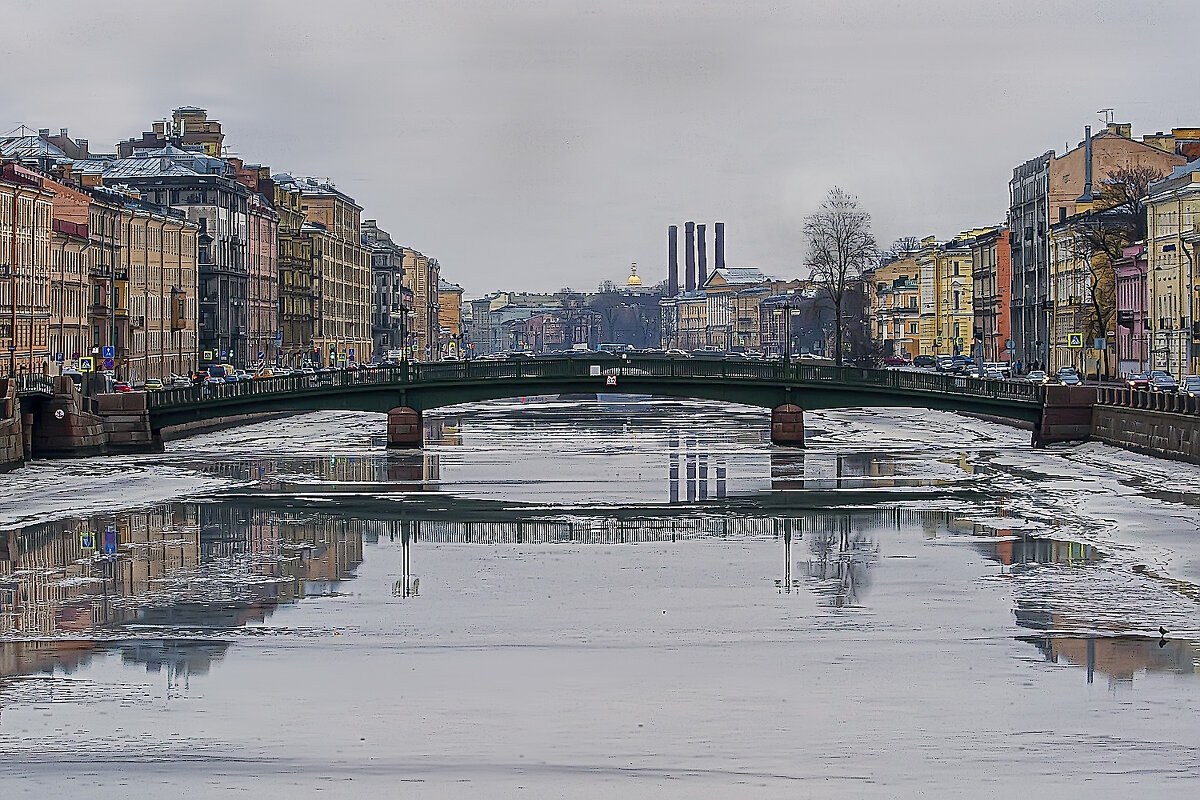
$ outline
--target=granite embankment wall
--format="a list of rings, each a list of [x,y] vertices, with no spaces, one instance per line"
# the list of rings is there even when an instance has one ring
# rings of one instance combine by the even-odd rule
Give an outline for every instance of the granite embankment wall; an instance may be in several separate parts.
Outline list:
[[[1104,405],[1098,405],[1093,408],[1092,439],[1139,453],[1200,464],[1200,416],[1182,413]]]
[[[20,405],[16,394],[14,381],[7,379],[0,379],[0,473],[21,465],[27,456],[27,449]]]

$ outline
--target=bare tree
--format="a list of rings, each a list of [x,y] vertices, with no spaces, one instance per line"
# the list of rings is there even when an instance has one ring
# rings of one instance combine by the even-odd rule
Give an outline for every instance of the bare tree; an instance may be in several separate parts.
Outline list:
[[[910,235],[906,235],[895,240],[886,252],[889,257],[894,260],[903,257],[905,254],[914,252],[920,249],[922,240],[918,237]]]
[[[1116,301],[1116,282],[1114,262],[1123,257],[1125,247],[1146,237],[1147,226],[1145,201],[1150,184],[1164,177],[1164,172],[1147,165],[1132,165],[1114,169],[1104,180],[1092,210],[1075,216],[1069,225],[1073,255],[1086,268],[1088,311],[1084,320],[1084,334],[1086,339],[1104,338],[1115,315]],[[1108,358],[1107,348],[1103,355],[1105,372]]]
[[[876,241],[870,229],[870,214],[859,207],[856,199],[838,187],[833,187],[817,212],[804,219],[803,230],[807,245],[805,263],[810,271],[810,278],[817,287],[827,294],[834,306],[835,345],[834,362],[840,366],[843,361],[843,305],[850,282],[860,278],[864,270],[878,260],[879,254]]]

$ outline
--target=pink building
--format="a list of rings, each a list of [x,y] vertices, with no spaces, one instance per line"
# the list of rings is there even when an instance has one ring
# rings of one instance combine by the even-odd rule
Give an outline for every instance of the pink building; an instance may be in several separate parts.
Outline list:
[[[1114,262],[1116,281],[1116,325],[1118,370],[1121,375],[1143,371],[1148,368],[1147,318],[1147,261],[1145,243],[1135,243],[1124,248],[1122,258]]]
[[[249,306],[247,317],[249,326],[249,357],[252,364],[274,364],[278,355],[277,334],[279,330],[278,317],[278,213],[260,194],[251,194],[248,203],[249,214],[247,235],[248,279],[247,302]]]

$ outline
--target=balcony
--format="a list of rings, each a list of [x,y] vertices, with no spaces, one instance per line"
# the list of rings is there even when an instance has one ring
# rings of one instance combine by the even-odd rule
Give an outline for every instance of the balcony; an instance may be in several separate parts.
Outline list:
[[[111,309],[107,304],[101,303],[94,303],[89,306],[89,315],[92,317],[99,317],[108,318],[111,314]]]

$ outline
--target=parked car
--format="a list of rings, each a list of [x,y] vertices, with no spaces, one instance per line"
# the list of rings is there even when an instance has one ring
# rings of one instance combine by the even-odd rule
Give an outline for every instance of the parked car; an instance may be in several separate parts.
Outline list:
[[[1149,380],[1149,390],[1152,392],[1176,392],[1178,388],[1177,383],[1172,376],[1164,373],[1154,373]]]
[[[162,380],[153,378],[145,380],[144,389],[147,391],[161,391],[165,388]]]
[[[907,366],[911,364],[907,356],[899,355],[891,355],[893,356],[888,356],[883,359],[883,363],[888,366]]]
[[[913,358],[912,363],[913,367],[926,368],[934,368],[937,364],[937,358],[931,355],[919,355]]]
[[[127,381],[118,381],[113,384],[112,389],[113,392],[129,392],[133,391],[132,386]]]
[[[1183,380],[1178,389],[1180,393],[1190,397],[1200,397],[1200,376],[1188,375]]]
[[[1049,377],[1046,372],[1039,370],[1028,372],[1026,379],[1028,382],[1038,384],[1045,384],[1049,382]]]

